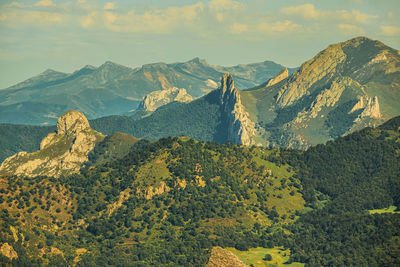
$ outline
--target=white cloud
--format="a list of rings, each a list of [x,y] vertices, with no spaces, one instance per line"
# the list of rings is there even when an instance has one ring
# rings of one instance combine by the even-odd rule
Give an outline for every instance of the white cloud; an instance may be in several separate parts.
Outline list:
[[[42,0],[40,1],[36,3],[35,2],[35,6],[46,6],[44,7],[51,6],[55,6],[55,4],[50,0]]]
[[[227,14],[231,12],[236,11],[243,9],[246,5],[243,3],[237,1],[229,0],[211,0],[212,1],[209,1],[207,7],[208,5],[209,12],[214,15],[215,19],[219,22],[223,22]]]
[[[301,27],[300,25],[292,22],[292,21],[287,20],[285,21],[281,21],[270,23],[272,22],[264,22],[258,25],[258,31],[262,32],[271,33],[288,33],[293,32],[300,29]]]
[[[11,7],[24,8],[25,6],[25,5],[19,2],[15,1],[13,1],[13,2],[7,5],[7,7]]]
[[[97,13],[94,11],[92,12],[86,16],[80,19],[80,23],[83,28],[88,28],[92,26],[93,24],[94,26],[95,18]]]
[[[241,34],[248,31],[248,25],[245,24],[235,23],[231,26],[230,31],[231,33],[236,34]]]
[[[107,10],[111,10],[116,8],[116,6],[114,2],[108,2],[104,5],[104,9]]]
[[[369,23],[373,20],[379,17],[375,15],[366,14],[359,12],[361,11],[353,10],[350,12],[346,10],[338,10],[340,11],[336,11],[336,18],[339,19],[345,20],[350,22],[357,23],[365,24]]]
[[[315,9],[314,5],[310,4],[303,4],[305,5],[293,6],[285,7],[281,9],[281,12],[286,15],[293,16],[298,16],[303,18],[307,20],[314,20],[319,18],[324,15],[323,13],[325,12],[318,10]]]
[[[361,12],[357,10],[350,10],[352,11],[344,10],[333,10],[327,11],[329,10],[316,9],[313,4],[303,4],[305,5],[293,6],[285,7],[280,10],[282,14],[294,17],[298,17],[307,20],[338,20],[342,22],[344,21],[350,23],[359,23],[364,24],[371,23],[375,19],[379,17],[371,14],[366,14]]]
[[[400,27],[396,26],[394,26],[382,25],[380,28],[382,34],[388,36],[400,36]]]
[[[229,0],[212,0],[208,2],[208,4],[209,8],[214,11],[233,10],[237,10],[242,8],[246,5],[245,4],[237,1]]]
[[[337,26],[338,28],[343,34],[351,36],[356,35],[361,35],[365,34],[365,31],[360,27],[355,25],[347,24],[338,24]]]
[[[115,13],[108,10],[102,13],[101,18],[97,18],[100,23],[103,22],[106,27],[110,30],[120,32],[136,32],[159,33],[169,33],[175,29],[180,27],[187,28],[190,26],[195,27],[194,21],[196,20],[204,8],[203,4],[200,2],[196,4],[178,7],[170,7],[166,9],[155,9],[142,13],[137,13],[134,9],[126,13]],[[90,26],[102,26],[94,24],[90,24]],[[95,18],[91,18],[91,20],[96,20]]]
[[[224,20],[224,16],[223,13],[217,13],[215,14],[217,21],[222,22]]]

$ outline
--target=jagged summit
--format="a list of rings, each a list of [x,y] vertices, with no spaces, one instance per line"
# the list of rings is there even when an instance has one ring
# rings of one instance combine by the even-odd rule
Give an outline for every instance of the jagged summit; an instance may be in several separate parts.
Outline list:
[[[267,82],[266,87],[274,85],[289,77],[289,73],[288,68],[284,68],[278,75],[272,78]]]
[[[115,63],[111,61],[107,61],[105,62],[100,66],[99,65],[99,69],[106,68],[118,68],[125,69],[129,69],[131,68]]]
[[[254,137],[256,133],[255,126],[254,122],[250,121],[249,114],[245,108],[242,104],[239,92],[234,85],[234,81],[233,76],[229,73],[224,73],[221,78],[221,84],[219,89],[220,93],[220,100],[225,120],[227,127],[227,141],[239,144],[250,145],[255,143]]]
[[[228,93],[232,93],[235,89],[233,76],[229,73],[224,73],[221,78],[220,84],[221,82],[220,88],[221,92],[221,96],[225,96],[227,92]]]
[[[48,134],[42,141],[40,145],[40,150],[32,153],[21,152],[5,160],[0,167],[0,173],[11,174],[30,177],[39,176],[49,176],[58,177],[64,174],[69,174],[78,172],[83,163],[87,161],[89,152],[93,150],[94,146],[104,138],[103,135],[90,128],[89,122],[81,112],[73,110],[63,115],[58,119],[57,128],[57,132]]]
[[[209,65],[209,64],[205,59],[201,59],[198,57],[196,57],[192,59],[185,63],[199,64],[204,65]]]
[[[62,73],[60,72],[49,68],[47,69],[43,72],[38,75],[47,75],[57,73]]]
[[[90,129],[90,126],[88,121],[84,114],[80,112],[75,110],[71,110],[60,117],[58,118],[57,127],[57,134],[61,135],[65,135],[76,134],[81,131]]]

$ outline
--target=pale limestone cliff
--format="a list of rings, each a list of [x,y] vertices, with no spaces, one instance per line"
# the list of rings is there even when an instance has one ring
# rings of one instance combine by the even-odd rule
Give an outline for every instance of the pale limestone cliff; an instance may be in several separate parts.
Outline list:
[[[381,114],[379,104],[378,97],[376,96],[373,98],[366,96],[362,96],[364,97],[359,97],[359,100],[352,109],[349,113],[352,113],[358,110],[362,109],[361,113],[356,120],[359,120],[363,118],[369,117],[374,119],[378,119],[381,118]]]
[[[90,128],[89,123],[84,115],[80,112],[72,110],[61,116],[58,120],[56,133],[51,133],[42,140],[39,151],[31,153],[21,152],[5,160],[0,167],[0,173],[11,175],[26,176],[30,177],[39,176],[47,176],[58,177],[63,174],[71,174],[79,171],[83,163],[87,161],[89,152],[94,148],[95,144],[102,140],[104,136]]]
[[[221,77],[220,96],[220,100],[225,117],[226,116],[228,128],[227,140],[234,143],[246,145],[251,145],[255,144],[254,138],[257,133],[254,122],[250,120],[249,114],[245,109],[241,102],[240,95],[238,91],[234,86],[234,81],[232,75],[226,73]]]
[[[10,259],[10,260],[19,258],[17,253],[12,246],[7,243],[3,243],[0,248],[0,253],[4,256]]]
[[[213,247],[211,251],[211,255],[208,262],[205,266],[208,267],[246,267],[246,266],[236,255],[229,251],[220,247]]]
[[[300,123],[306,120],[315,118],[319,115],[321,111],[325,111],[327,107],[334,107],[339,100],[346,87],[350,86],[354,83],[350,78],[337,78],[331,83],[330,87],[325,89],[321,90],[309,107],[306,107],[306,109],[299,113],[295,119],[294,118],[294,123]]]
[[[266,87],[268,87],[276,84],[289,77],[289,72],[287,68],[284,68],[279,74],[272,78],[268,81]]]
[[[149,94],[145,96],[139,105],[138,109],[146,111],[153,111],[162,106],[175,101],[178,102],[184,102],[184,103],[193,101],[195,98],[188,94],[184,88],[178,88],[175,87],[163,90],[154,91]]]
[[[346,55],[341,48],[341,44],[336,44],[330,46],[321,52],[314,58],[304,63],[297,71],[292,74],[282,86],[276,98],[278,106],[282,107],[289,106],[302,97],[310,93],[309,89],[316,83],[321,80],[331,78],[335,75],[337,66],[346,60]]]
[[[164,181],[160,181],[159,185],[157,186],[149,186],[143,190],[140,187],[136,188],[136,194],[139,195],[143,195],[147,200],[152,199],[152,197],[156,195],[160,195],[164,193],[168,192],[172,189],[171,188],[167,186],[167,185]]]

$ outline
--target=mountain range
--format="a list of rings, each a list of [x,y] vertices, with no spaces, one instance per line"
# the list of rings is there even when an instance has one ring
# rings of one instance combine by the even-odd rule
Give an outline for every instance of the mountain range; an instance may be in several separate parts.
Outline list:
[[[97,93],[92,97],[82,93],[75,94],[85,101],[95,101],[102,90],[114,93],[125,91],[134,94],[137,108],[133,108],[131,101],[127,106],[118,103],[119,112],[111,107],[114,97],[107,97],[94,105],[90,104],[77,108],[90,119],[105,106],[99,102],[105,101],[113,114],[124,112],[128,115],[112,115],[88,121],[92,128],[107,136],[119,131],[140,138],[155,140],[170,136],[187,136],[204,141],[229,142],[248,145],[281,146],[305,149],[368,126],[376,126],[389,119],[400,114],[400,52],[378,41],[363,37],[358,37],[347,41],[331,45],[303,64],[297,69],[288,69],[271,62],[238,66],[229,68],[214,67],[197,58],[185,63],[148,65],[132,70],[109,62],[98,68],[86,67],[81,76],[80,71],[72,75],[49,72],[41,78],[37,77],[0,92],[4,103],[10,104],[1,106],[0,116],[15,123],[38,115],[42,121],[44,115],[41,108],[50,106],[39,104],[50,99],[40,95],[68,90],[80,92],[83,83],[86,92],[93,90]],[[55,130],[55,127],[23,126],[0,123],[0,160],[21,151],[33,152],[38,148],[41,140],[45,135]],[[23,102],[11,104],[24,97],[37,99],[27,117]],[[161,73],[168,78],[150,82],[150,72],[152,76]],[[88,89],[85,85],[102,83],[102,89]],[[70,106],[81,102],[66,100],[70,97],[64,95],[61,99]],[[47,122],[55,124],[56,115]],[[58,113],[65,113],[63,109],[52,109]]]
[[[362,36],[345,42],[331,45],[303,64],[291,74],[287,69],[283,69],[278,75],[253,88],[239,91],[234,75],[224,74],[221,79],[219,88],[200,98],[189,103],[172,103],[161,107],[147,117],[140,120],[136,118],[112,116],[93,120],[90,125],[106,135],[119,130],[141,138],[156,139],[163,137],[184,135],[205,141],[230,142],[248,145],[267,145],[306,148],[368,126],[376,126],[389,119],[400,114],[400,52],[377,41]]]
[[[270,61],[259,63],[229,67],[214,66],[198,58],[186,62],[169,64],[161,63],[148,64],[141,67],[132,69],[109,61],[98,67],[88,65],[70,74],[58,72],[50,69],[32,78],[0,91],[0,122],[5,123],[39,125],[54,125],[58,117],[70,110],[78,110],[85,113],[90,120],[104,116],[124,114],[135,111],[144,96],[154,91],[170,89],[174,87],[186,89],[188,93],[194,97],[199,97],[218,87],[218,81],[223,72],[231,72],[235,77],[242,88],[253,87],[274,76],[285,67]]]

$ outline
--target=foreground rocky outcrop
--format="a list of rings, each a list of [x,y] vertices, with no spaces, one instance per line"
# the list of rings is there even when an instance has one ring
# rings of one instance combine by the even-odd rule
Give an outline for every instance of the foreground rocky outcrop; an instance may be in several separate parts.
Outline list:
[[[39,151],[31,153],[21,152],[5,160],[0,167],[0,173],[8,175],[12,175],[32,177],[37,176],[47,176],[58,177],[64,174],[69,174],[78,172],[83,163],[87,161],[89,152],[93,150],[94,146],[105,137],[91,128],[88,121],[84,115],[80,112],[73,110],[63,115],[58,119],[56,132],[48,134],[41,142]]]
[[[206,267],[245,267],[248,266],[244,264],[236,255],[231,252],[220,247],[213,247],[211,253],[210,259],[206,265]]]

